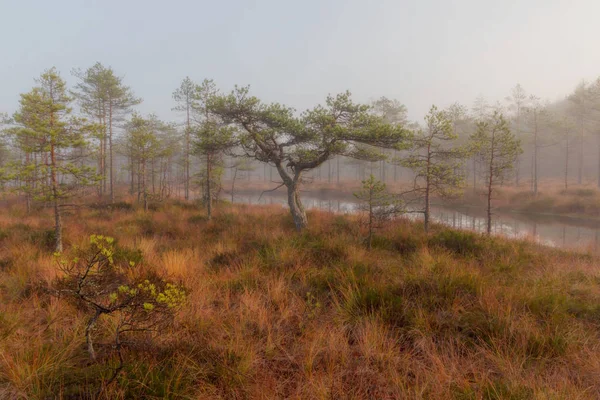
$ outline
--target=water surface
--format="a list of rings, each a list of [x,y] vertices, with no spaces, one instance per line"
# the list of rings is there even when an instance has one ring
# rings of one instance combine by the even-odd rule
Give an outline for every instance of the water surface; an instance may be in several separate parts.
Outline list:
[[[588,251],[598,249],[600,245],[600,222],[595,221],[557,216],[501,212],[496,212],[493,217],[492,228],[493,234],[500,235],[511,238],[526,238],[548,246]],[[485,210],[471,207],[451,208],[443,206],[432,206],[432,221],[455,228],[481,232],[486,232],[486,219]],[[338,196],[331,198],[324,194],[316,192],[304,192],[301,196],[302,202],[307,209],[316,209],[338,213],[355,213],[357,209],[357,203],[353,198]],[[265,193],[245,193],[235,196],[234,202],[250,204],[278,204],[287,208],[287,197],[285,192],[278,191]],[[422,218],[422,214],[410,213],[403,217],[414,219]]]

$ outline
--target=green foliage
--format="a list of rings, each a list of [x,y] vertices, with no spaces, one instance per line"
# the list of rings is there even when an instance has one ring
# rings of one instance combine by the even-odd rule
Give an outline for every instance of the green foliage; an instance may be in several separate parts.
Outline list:
[[[322,265],[338,265],[346,260],[347,256],[347,249],[344,244],[325,236],[319,235],[315,235],[309,232],[307,232],[293,238],[292,243],[295,248],[299,249],[303,249],[307,258],[316,262]]]
[[[484,167],[482,171],[486,182],[491,182],[492,188],[508,177],[513,168],[517,156],[522,153],[521,144],[520,142],[509,129],[507,121],[502,114],[495,112],[489,121],[481,121],[477,123],[477,131],[471,136],[473,148],[480,158]]]
[[[409,132],[398,124],[390,124],[380,116],[373,114],[370,106],[354,103],[349,92],[327,97],[325,105],[320,105],[303,113],[300,117],[295,116],[294,110],[278,103],[264,104],[257,97],[250,96],[248,87],[237,87],[228,95],[215,96],[208,101],[208,108],[224,122],[236,127],[234,138],[242,155],[275,166],[285,186],[291,194],[289,198],[290,211],[298,230],[305,228],[307,224],[306,214],[298,195],[298,189],[303,173],[318,167],[329,159],[335,156],[343,156],[361,159],[386,159],[385,152],[374,150],[378,148],[403,148]]]
[[[478,234],[473,232],[445,229],[431,237],[428,242],[432,245],[441,247],[451,251],[456,254],[463,256],[473,256],[478,257],[484,254],[487,247],[482,243],[486,240]]]
[[[351,324],[355,324],[363,318],[376,315],[381,317],[383,321],[395,328],[402,328],[409,325],[411,316],[403,297],[389,287],[370,287],[355,284],[342,291],[342,298],[338,305],[346,320]]]
[[[418,305],[429,311],[434,311],[442,309],[448,309],[457,301],[470,301],[478,295],[481,287],[481,282],[474,276],[468,273],[458,274],[439,273],[432,276],[408,276],[404,281],[398,290],[406,300]]]
[[[31,199],[52,203],[54,207],[55,221],[55,250],[62,251],[62,238],[61,203],[67,198],[72,197],[81,186],[96,184],[99,180],[93,169],[80,162],[74,162],[74,154],[79,153],[87,146],[87,136],[91,135],[97,130],[97,126],[89,123],[84,119],[71,116],[70,104],[73,100],[67,93],[66,84],[54,67],[44,72],[37,81],[37,86],[27,93],[21,94],[19,111],[14,115],[15,126],[6,130],[18,149],[24,153],[25,157],[18,161],[10,162],[3,173],[5,180],[11,180],[17,183],[14,187],[17,191],[26,195],[29,212]]]
[[[412,170],[415,174],[415,186],[413,190],[422,196],[429,195],[436,195],[444,197],[454,196],[458,193],[464,184],[464,176],[462,172],[462,166],[468,154],[468,149],[451,146],[459,136],[453,131],[452,121],[446,111],[440,111],[433,105],[425,118],[426,124],[425,130],[419,130],[411,139],[410,153],[399,160],[400,164]]]
[[[75,85],[75,90],[73,94],[80,104],[84,113],[95,119],[102,121],[103,129],[99,131],[100,136],[102,139],[110,128],[108,124],[112,123],[111,118],[117,119],[117,115],[128,112],[132,106],[136,105],[141,103],[141,99],[135,97],[131,89],[123,84],[122,78],[117,76],[111,67],[106,67],[98,62],[84,71],[77,69],[72,72],[80,81]]]
[[[98,128],[83,119],[70,116],[71,112],[70,104],[73,99],[68,96],[65,82],[54,68],[44,72],[38,81],[38,85],[29,92],[21,95],[20,109],[14,116],[16,126],[7,131],[21,150],[30,155],[36,153],[50,161],[46,163],[36,163],[33,157],[26,157],[23,161],[10,164],[10,178],[26,183],[20,186],[20,190],[41,201],[62,200],[72,195],[73,185],[59,182],[51,176],[62,175],[61,182],[75,182],[79,185],[93,185],[99,180],[91,168],[81,164],[74,164],[64,153],[87,146],[86,136],[92,134]]]
[[[110,204],[103,206],[103,208],[107,208],[112,210],[129,211],[133,211],[134,208],[132,204],[127,202],[121,201],[117,201],[119,202],[114,202]]]
[[[371,174],[369,178],[362,181],[361,191],[354,193],[355,198],[359,201],[358,210],[362,212],[366,215],[366,220],[362,223],[368,227],[367,246],[370,250],[372,246],[372,239],[374,230],[381,227],[386,222],[403,210],[403,204],[398,197],[388,192],[385,183],[379,181]]]
[[[473,150],[481,162],[482,168],[482,173],[486,187],[488,221],[487,222],[487,233],[491,234],[492,201],[495,188],[507,179],[513,170],[515,161],[522,152],[520,140],[516,138],[509,128],[508,123],[502,114],[496,111],[489,120],[480,120],[477,124],[477,130],[471,137],[471,145]]]
[[[138,183],[138,201],[142,200],[144,205],[144,209],[148,211],[149,203],[149,193],[148,189],[149,183],[150,165],[158,161],[162,168],[166,168],[166,163],[174,153],[176,144],[174,135],[175,129],[172,125],[160,121],[155,115],[151,115],[145,118],[135,112],[131,119],[126,125],[126,133],[122,149],[123,153],[130,159],[130,168],[133,168],[134,173],[137,177]]]
[[[414,253],[424,246],[423,241],[418,237],[407,232],[403,230],[396,235],[391,239],[391,242],[394,250],[404,255],[409,255]]]
[[[321,309],[322,305],[320,301],[317,298],[312,292],[307,292],[306,295],[305,305],[306,307],[306,311],[308,319],[312,319],[316,317]]]
[[[115,243],[113,255],[113,261],[116,266],[123,267],[129,267],[138,265],[143,262],[143,255],[140,249],[133,249],[126,247],[120,246]]]
[[[90,235],[89,247],[76,250],[76,256],[66,260],[58,252],[56,255],[60,268],[65,275],[57,280],[56,285],[60,292],[68,294],[71,300],[90,313],[86,331],[86,338],[89,355],[94,362],[97,358],[93,343],[93,328],[100,317],[104,316],[111,317],[114,322],[114,347],[118,354],[119,363],[108,383],[116,378],[124,363],[120,348],[126,335],[132,341],[136,334],[163,329],[168,325],[174,316],[175,311],[186,299],[185,290],[178,286],[161,280],[154,276],[146,276],[142,273],[134,273],[142,270],[133,260],[126,266],[115,264],[115,240],[111,237],[100,235]]]
[[[408,119],[407,114],[408,112],[407,107],[395,99],[388,99],[387,97],[383,96],[373,102],[372,106],[373,110],[376,114],[380,116],[387,122],[391,124],[395,124],[403,126],[407,125]]]

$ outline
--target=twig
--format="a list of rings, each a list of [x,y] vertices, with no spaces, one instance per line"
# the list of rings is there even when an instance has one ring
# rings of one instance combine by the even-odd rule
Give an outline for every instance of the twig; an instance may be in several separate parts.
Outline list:
[[[257,202],[259,203],[263,195],[264,194],[269,192],[273,192],[285,185],[286,184],[282,182],[281,184],[276,187],[272,189],[263,191],[260,195]]]

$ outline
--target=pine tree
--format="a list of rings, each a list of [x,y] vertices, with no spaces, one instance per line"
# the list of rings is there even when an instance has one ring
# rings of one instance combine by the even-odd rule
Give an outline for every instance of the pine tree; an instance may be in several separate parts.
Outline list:
[[[137,177],[137,198],[138,202],[143,202],[144,211],[148,211],[149,198],[148,187],[148,183],[149,167],[156,158],[161,156],[162,152],[166,150],[159,139],[157,132],[166,128],[165,124],[157,119],[154,115],[144,118],[138,114],[134,114],[131,119],[126,125],[126,133],[125,140],[127,152],[130,159],[130,167],[134,170]]]
[[[403,210],[403,206],[398,197],[388,192],[385,183],[379,181],[371,174],[369,178],[363,181],[359,192],[353,193],[359,202],[358,209],[366,214],[366,220],[364,224],[367,226],[368,232],[366,243],[369,250],[372,248],[372,241],[374,230],[380,228],[384,223]]]
[[[191,146],[192,120],[194,111],[198,108],[197,102],[198,94],[198,86],[187,76],[182,82],[180,86],[172,95],[173,99],[177,102],[177,106],[173,108],[173,110],[183,112],[185,113],[184,150],[183,159],[184,157],[184,196],[187,201],[189,199],[190,185],[190,164]]]
[[[431,196],[448,197],[453,195],[464,186],[464,176],[460,172],[460,168],[467,153],[465,149],[450,146],[459,137],[454,133],[452,122],[446,112],[438,110],[436,106],[432,106],[428,114],[425,118],[426,124],[425,129],[418,132],[411,139],[410,153],[401,161],[402,165],[414,171],[415,175],[413,188],[411,192],[418,195],[424,202],[424,226],[426,233],[429,227]]]
[[[486,186],[487,208],[487,233],[491,235],[492,211],[492,202],[494,191],[497,185],[507,178],[514,168],[514,164],[517,157],[522,151],[520,142],[510,130],[507,122],[503,115],[495,111],[491,118],[477,122],[477,130],[472,136],[472,142],[473,146],[480,158],[482,166],[482,175],[485,181]]]
[[[111,67],[104,67],[100,62],[84,71],[76,70],[72,72],[79,80],[73,95],[78,99],[83,112],[97,121],[102,128],[99,132],[98,138],[99,142],[98,150],[99,156],[99,173],[103,178],[101,188],[101,193],[107,193],[107,183],[111,202],[114,202],[115,188],[114,148],[113,147],[115,123],[122,121],[124,117],[132,111],[132,107],[141,103],[141,99],[137,98],[129,87],[124,85],[121,77],[116,76]]]
[[[68,96],[65,83],[54,67],[44,72],[37,81],[38,85],[29,92],[21,95],[19,111],[15,114],[14,119],[18,126],[10,130],[22,150],[27,154],[39,154],[43,162],[38,163],[30,156],[23,162],[13,166],[13,177],[27,183],[27,191],[33,198],[51,203],[54,209],[55,229],[55,251],[61,252],[63,247],[62,238],[62,207],[65,206],[64,200],[70,197],[79,185],[90,185],[97,182],[97,175],[88,167],[75,164],[75,153],[71,150],[87,146],[85,136],[97,131],[97,126],[89,124],[83,119],[72,117],[70,105],[72,98]]]
[[[249,95],[249,88],[237,88],[229,95],[215,97],[210,103],[210,109],[226,122],[238,128],[235,135],[241,151],[244,155],[269,164],[275,168],[282,180],[281,186],[286,186],[288,193],[288,204],[297,230],[303,230],[308,224],[307,216],[299,195],[299,190],[305,172],[316,169],[329,159],[340,155],[352,158],[372,160],[382,160],[382,153],[374,148],[394,148],[403,145],[407,136],[407,130],[401,126],[389,124],[380,117],[372,114],[370,106],[353,103],[349,92],[327,97],[326,104],[305,112],[301,117],[295,117],[294,110],[279,104],[264,104],[257,98]]]
[[[585,82],[581,82],[575,89],[574,91],[568,98],[570,105],[570,110],[578,125],[578,184],[583,184],[584,164],[584,152],[585,144],[584,140],[586,136],[588,129],[590,106],[589,92]]]
[[[528,103],[528,97],[526,92],[520,84],[517,84],[511,91],[510,96],[506,97],[506,100],[509,104],[509,109],[514,112],[513,117],[515,128],[516,138],[520,140],[521,139],[522,125],[522,115]],[[518,188],[520,182],[520,157],[517,157],[515,169],[515,183]]]
[[[195,153],[203,157],[205,168],[203,171],[205,200],[207,209],[207,217],[210,221],[212,213],[213,188],[220,188],[220,180],[222,172],[223,161],[222,157],[224,152],[233,147],[233,129],[224,125],[213,119],[209,119],[203,123],[195,132]]]

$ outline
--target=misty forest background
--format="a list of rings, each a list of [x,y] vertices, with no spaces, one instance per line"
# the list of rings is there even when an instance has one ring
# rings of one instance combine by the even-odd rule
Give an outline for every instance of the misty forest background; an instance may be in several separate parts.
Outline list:
[[[281,180],[273,163],[259,162],[256,158],[232,157],[228,151],[217,151],[211,161],[207,162],[208,153],[201,150],[203,127],[209,119],[207,102],[209,97],[223,93],[212,80],[196,81],[186,78],[172,94],[173,108],[181,117],[175,121],[161,121],[154,115],[139,115],[135,107],[142,102],[119,74],[110,67],[97,63],[86,70],[73,70],[69,79],[75,83],[64,90],[61,109],[56,111],[72,118],[70,130],[79,129],[81,143],[63,143],[56,156],[77,166],[78,170],[58,172],[57,179],[65,186],[75,182],[73,176],[82,175],[85,168],[97,176],[88,178],[97,184],[82,189],[81,195],[96,193],[114,200],[117,187],[125,187],[140,200],[159,201],[168,197],[197,198],[206,196],[207,166],[212,165],[213,196],[231,194],[231,184],[223,186],[223,180],[254,183],[263,182],[274,187]],[[559,102],[549,102],[537,97],[518,84],[508,89],[505,99],[495,100],[480,96],[470,104],[454,103],[442,110],[452,126],[452,133],[457,136],[456,146],[465,146],[476,130],[477,122],[488,120],[495,111],[504,115],[523,150],[516,160],[511,178],[503,178],[502,185],[514,186],[537,193],[541,182],[551,182],[564,186],[600,183],[600,78],[593,82],[581,82]],[[32,123],[28,121],[21,99],[21,110],[15,114],[3,116],[3,133],[0,145],[0,167],[4,170],[3,188],[24,192],[28,202],[49,197],[26,189],[28,179],[22,175],[6,172],[13,168],[32,172],[49,163],[42,136],[31,131]],[[411,183],[416,174],[400,160],[415,149],[385,149],[386,158],[361,160],[342,156],[333,156],[304,176],[307,181],[338,184],[364,180],[371,174],[385,183]],[[390,124],[402,126],[413,132],[426,131],[423,121],[408,121],[406,108],[400,100],[380,97],[370,101],[370,113],[382,117]],[[476,154],[471,154],[461,167],[464,178],[463,187],[476,188],[482,184],[480,163]],[[142,124],[146,124],[149,137],[139,138],[133,133]],[[38,191],[51,190],[51,185],[42,185]],[[35,87],[30,94],[22,94],[22,99],[35,93]],[[52,73],[60,75],[59,71],[51,68]],[[30,187],[37,180],[31,178]]]

